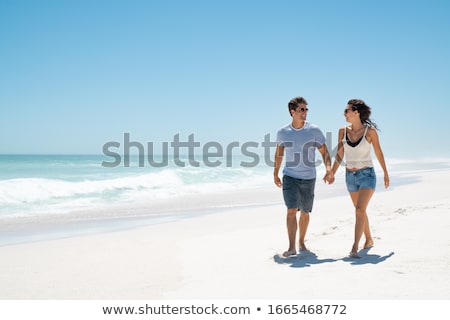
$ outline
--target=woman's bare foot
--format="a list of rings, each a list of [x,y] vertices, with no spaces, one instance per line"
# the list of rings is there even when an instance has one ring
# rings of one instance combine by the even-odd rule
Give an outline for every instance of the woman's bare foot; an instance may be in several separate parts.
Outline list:
[[[352,258],[360,258],[360,257],[357,252],[352,251],[352,252],[349,253],[349,257]]]
[[[373,240],[369,239],[371,240],[366,240],[366,241],[364,245],[364,249],[366,249],[370,248],[374,246],[374,244]]]

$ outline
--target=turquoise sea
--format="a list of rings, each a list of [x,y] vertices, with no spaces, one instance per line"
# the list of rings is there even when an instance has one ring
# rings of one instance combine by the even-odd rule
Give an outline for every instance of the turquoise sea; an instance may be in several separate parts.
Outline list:
[[[210,167],[201,162],[198,167],[192,166],[188,159],[179,159],[176,163],[173,158],[168,158],[168,165],[161,167],[150,166],[147,160],[141,167],[137,156],[131,156],[129,165],[125,166],[123,160],[119,165],[112,167],[106,165],[114,160],[103,155],[0,155],[0,218],[14,218],[52,214],[64,215],[74,211],[101,208],[117,204],[125,204],[166,200],[170,201],[177,197],[193,194],[232,190],[269,184],[272,180],[272,168],[262,160],[257,166],[241,166],[249,163],[249,159],[235,157],[228,162],[222,161],[220,166]],[[184,167],[179,165],[185,163]]]

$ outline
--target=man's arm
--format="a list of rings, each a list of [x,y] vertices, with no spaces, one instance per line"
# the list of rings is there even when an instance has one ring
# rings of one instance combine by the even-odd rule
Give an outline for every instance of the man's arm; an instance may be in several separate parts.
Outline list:
[[[326,144],[324,144],[320,146],[319,145],[318,149],[322,156],[324,164],[326,169],[326,173],[323,179],[325,182],[332,183],[334,180],[334,175],[332,171],[331,164],[331,158],[327,148]]]
[[[283,159],[284,151],[284,146],[278,145],[277,143],[276,147],[274,163],[274,182],[278,187],[282,187],[282,183],[279,177],[279,171],[281,167]]]

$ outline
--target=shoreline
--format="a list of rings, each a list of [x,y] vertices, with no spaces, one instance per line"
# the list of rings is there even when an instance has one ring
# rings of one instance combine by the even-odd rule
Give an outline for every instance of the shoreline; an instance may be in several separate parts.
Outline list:
[[[243,204],[231,207],[214,207],[194,209],[186,211],[166,212],[157,212],[146,215],[136,216],[106,217],[100,217],[89,219],[82,218],[78,220],[64,219],[60,221],[51,221],[51,217],[46,217],[46,220],[21,222],[7,225],[0,225],[0,247],[38,242],[56,240],[84,236],[117,232],[137,229],[160,224],[175,223],[179,221],[210,215],[225,213],[229,211],[244,209],[250,209],[265,208],[277,205],[275,204]]]
[[[122,204],[113,204],[109,206],[88,210],[82,210],[61,214],[45,214],[28,216],[8,217],[0,217],[0,247],[29,242],[51,240],[101,233],[105,233],[138,228],[156,224],[170,223],[182,220],[244,208],[263,207],[277,205],[282,201],[280,190],[276,188],[255,187],[234,191],[228,191],[195,195],[185,195],[176,197],[172,200],[166,199],[155,201],[141,201],[136,203]]]

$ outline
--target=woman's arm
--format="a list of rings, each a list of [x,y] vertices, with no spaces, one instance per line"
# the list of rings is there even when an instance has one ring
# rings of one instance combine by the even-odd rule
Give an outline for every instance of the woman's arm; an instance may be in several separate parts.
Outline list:
[[[338,134],[338,147],[334,162],[332,167],[332,171],[334,175],[337,171],[344,158],[344,149],[342,141],[344,137],[344,128],[340,128]]]
[[[384,182],[385,188],[388,188],[390,183],[388,173],[385,162],[384,155],[381,148],[378,135],[376,130],[372,127],[368,132],[370,139],[371,143],[372,143],[375,154],[381,166],[384,173]]]

